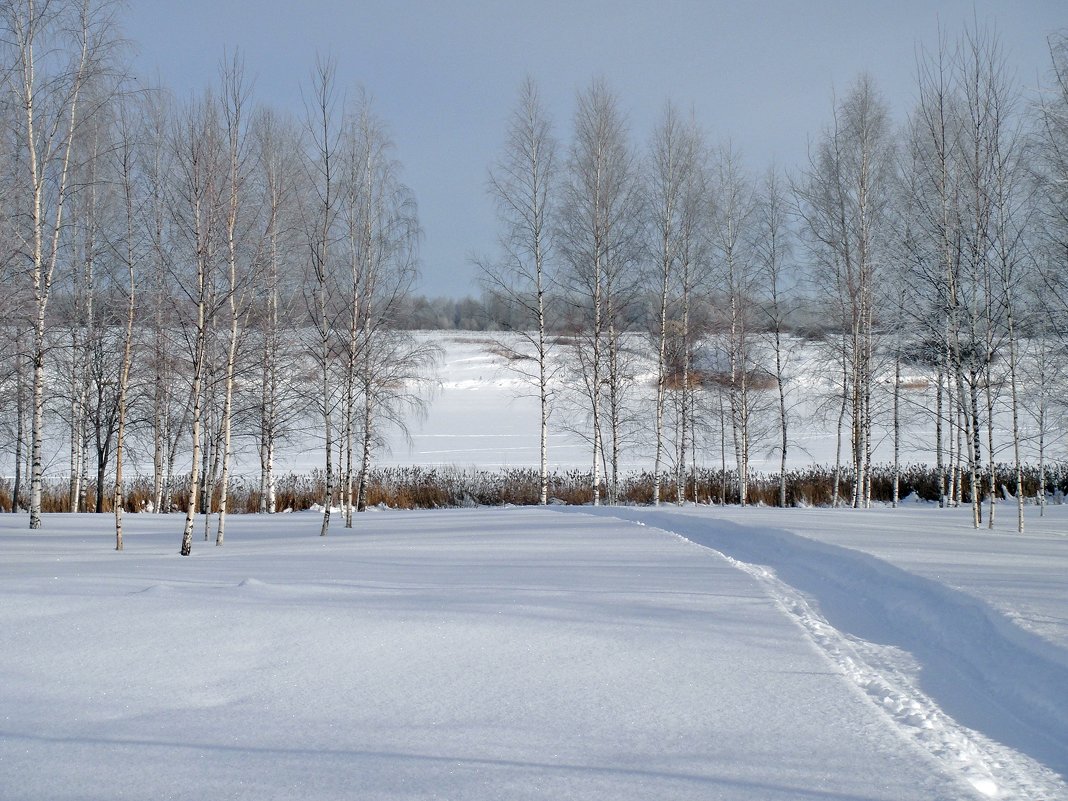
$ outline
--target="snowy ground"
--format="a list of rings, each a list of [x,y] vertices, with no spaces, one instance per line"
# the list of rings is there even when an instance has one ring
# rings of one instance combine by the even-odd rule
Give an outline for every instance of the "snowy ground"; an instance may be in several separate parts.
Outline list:
[[[851,511],[665,509],[493,509],[367,513],[354,534],[337,527],[324,541],[315,514],[231,517],[223,549],[199,542],[189,559],[178,558],[179,517],[127,516],[127,551],[112,552],[107,517],[46,515],[44,532],[30,535],[21,514],[0,520],[0,799],[417,799],[887,799],[1068,799],[1068,733],[1064,687],[1068,686],[1068,516],[1061,507],[1026,536],[969,531],[962,514],[926,509]]]

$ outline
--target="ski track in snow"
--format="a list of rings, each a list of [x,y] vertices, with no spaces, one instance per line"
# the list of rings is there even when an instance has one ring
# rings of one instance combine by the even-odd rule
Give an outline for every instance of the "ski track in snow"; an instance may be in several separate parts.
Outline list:
[[[736,524],[708,516],[616,507],[599,510],[595,513],[650,526],[717,553],[762,584],[776,603],[850,681],[893,721],[900,732],[937,762],[946,773],[960,777],[982,798],[1024,801],[1068,799],[1068,716],[1068,652],[1029,632],[978,599],[855,550],[822,543],[782,530]],[[590,507],[565,511],[593,513]]]

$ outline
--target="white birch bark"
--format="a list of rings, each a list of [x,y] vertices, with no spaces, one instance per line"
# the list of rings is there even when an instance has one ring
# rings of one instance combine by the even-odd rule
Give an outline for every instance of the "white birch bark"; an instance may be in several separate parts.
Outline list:
[[[27,0],[4,7],[2,21],[15,55],[9,83],[19,115],[18,147],[23,150],[29,196],[28,230],[22,235],[28,244],[33,295],[32,386],[30,529],[41,528],[46,351],[46,314],[55,270],[60,258],[65,209],[71,194],[70,169],[74,135],[82,119],[82,93],[97,60],[103,56],[109,41],[101,35],[100,27],[107,24],[106,7],[89,4],[54,3]],[[73,54],[67,66],[55,74],[48,74],[45,59],[51,48],[69,46]]]

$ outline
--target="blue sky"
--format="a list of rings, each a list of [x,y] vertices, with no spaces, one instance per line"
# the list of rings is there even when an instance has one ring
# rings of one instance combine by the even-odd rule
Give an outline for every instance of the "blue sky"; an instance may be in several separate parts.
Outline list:
[[[912,103],[917,49],[936,45],[938,25],[953,39],[972,18],[995,27],[1022,86],[1033,87],[1047,67],[1046,35],[1068,25],[1064,0],[936,2],[795,1],[605,0],[448,0],[340,1],[131,0],[123,16],[125,34],[139,46],[134,67],[145,76],[157,75],[181,97],[215,82],[224,48],[242,52],[256,101],[301,113],[300,84],[306,83],[318,52],[336,57],[341,87],[367,89],[393,134],[406,179],[418,198],[425,235],[422,248],[422,292],[457,296],[476,291],[469,256],[493,251],[495,235],[493,208],[485,193],[486,168],[498,153],[520,80],[529,73],[539,81],[562,140],[567,140],[575,94],[597,76],[605,79],[621,98],[636,142],[644,143],[668,99],[694,112],[714,142],[730,138],[753,170],[761,171],[774,160],[789,171],[804,161],[807,143],[828,120],[833,90],[844,90],[861,71],[869,71],[900,119]]]

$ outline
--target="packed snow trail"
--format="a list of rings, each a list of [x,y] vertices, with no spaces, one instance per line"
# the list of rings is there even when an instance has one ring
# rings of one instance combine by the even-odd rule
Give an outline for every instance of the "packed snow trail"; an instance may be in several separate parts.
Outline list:
[[[319,538],[316,514],[233,516],[225,548],[200,547],[187,560],[177,556],[175,516],[130,515],[125,552],[116,555],[106,515],[46,516],[42,533],[24,532],[24,520],[0,520],[0,800],[9,801],[160,799],[247,799],[525,801],[977,801],[975,787],[946,772],[899,733],[811,643],[756,580],[708,549],[626,522],[533,509],[474,509],[425,512],[370,512],[357,518],[356,529]]]
[[[745,526],[715,518],[714,513],[628,508],[602,508],[595,513],[659,528],[721,553],[741,569],[760,580],[784,610],[809,632],[814,642],[912,738],[952,772],[958,771],[982,794],[998,798],[1068,798],[1064,777],[1068,774],[1068,651],[1023,629],[975,597],[901,569],[868,554],[763,526]]]

